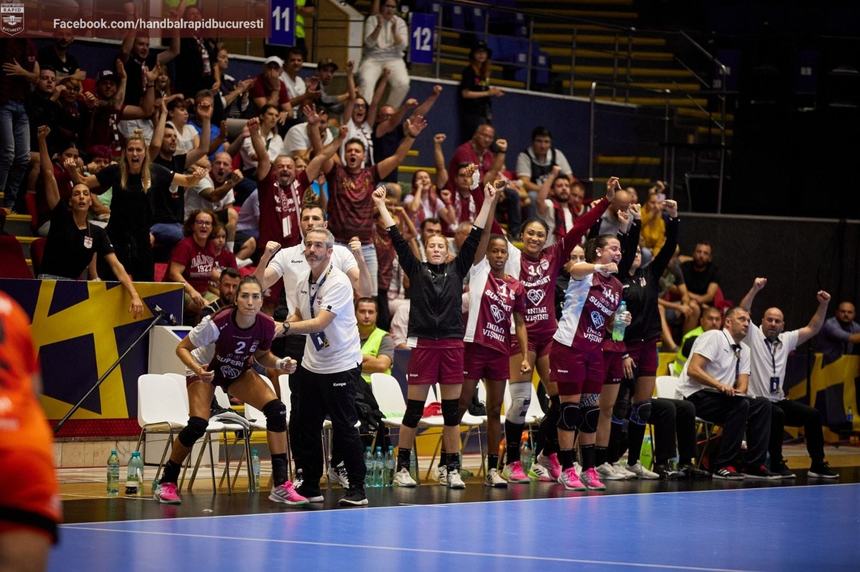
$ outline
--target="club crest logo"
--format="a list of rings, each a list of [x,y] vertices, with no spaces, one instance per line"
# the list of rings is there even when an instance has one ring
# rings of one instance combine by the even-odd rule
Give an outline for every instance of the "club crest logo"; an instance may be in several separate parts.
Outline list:
[[[605,320],[603,315],[597,310],[593,310],[590,315],[592,322],[597,329],[602,329],[605,324]]]
[[[18,34],[24,30],[24,18],[25,8],[23,4],[4,3],[0,5],[0,31],[8,35],[13,36]]]
[[[221,373],[222,377],[226,379],[233,379],[238,377],[241,372],[237,369],[228,365],[224,365],[219,368]]]
[[[490,310],[494,320],[497,323],[501,322],[504,318],[504,312],[494,304],[490,304]]]
[[[536,306],[540,304],[544,298],[545,292],[542,290],[533,289],[528,291],[527,297],[532,304]]]

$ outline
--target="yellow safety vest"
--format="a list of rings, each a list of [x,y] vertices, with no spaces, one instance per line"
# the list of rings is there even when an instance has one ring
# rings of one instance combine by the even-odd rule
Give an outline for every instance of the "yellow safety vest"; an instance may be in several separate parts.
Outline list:
[[[368,354],[377,357],[381,344],[382,340],[388,333],[382,329],[376,328],[367,338],[361,348],[362,354]],[[363,372],[362,376],[366,382],[370,383],[371,379],[369,374],[364,374]],[[389,375],[392,373],[390,368],[383,372]]]

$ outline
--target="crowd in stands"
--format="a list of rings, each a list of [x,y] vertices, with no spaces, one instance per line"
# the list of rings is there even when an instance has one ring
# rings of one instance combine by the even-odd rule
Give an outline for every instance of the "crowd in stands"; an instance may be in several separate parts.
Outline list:
[[[504,93],[488,84],[490,49],[476,44],[458,90],[461,132],[466,138],[446,160],[443,144],[455,141],[445,133],[431,134],[439,85],[424,102],[409,97],[409,77],[403,58],[409,35],[394,0],[384,0],[367,19],[362,62],[322,60],[307,73],[301,46],[265,58],[256,77],[237,79],[229,74],[229,52],[212,37],[173,35],[164,50],[153,53],[148,36],[131,33],[124,39],[114,65],[89,79],[68,49],[74,38],[61,33],[39,53],[29,39],[4,39],[0,80],[0,181],[7,210],[30,211],[47,242],[40,278],[119,280],[129,293],[132,314],[143,310],[132,281],[164,280],[183,284],[185,320],[190,326],[219,315],[234,301],[240,275],[255,275],[265,294],[263,310],[276,318],[274,354],[300,360],[313,344],[317,353],[328,348],[325,327],[305,286],[318,278],[315,247],[354,292],[361,348],[361,373],[390,372],[396,348],[412,348],[408,400],[395,483],[410,487],[409,450],[430,384],[439,382],[446,430],[440,479],[460,489],[457,427],[472,397],[462,394],[464,345],[470,380],[529,381],[536,372],[549,399],[537,459],[528,475],[519,461],[519,440],[531,395],[518,389],[504,422],[509,457],[504,471],[492,455],[489,487],[532,479],[560,481],[567,489],[603,489],[602,479],[705,477],[694,461],[696,415],[726,427],[709,469],[718,478],[786,478],[790,473],[781,457],[782,424],[805,426],[812,459],[811,475],[837,477],[824,461],[820,414],[786,399],[783,389],[786,355],[820,330],[833,342],[828,356],[860,349],[860,328],[847,301],[825,325],[829,294],[818,292],[818,311],[804,328],[786,333],[779,309],[767,309],[760,327],[751,323],[749,308],[762,280],[737,308],[724,298],[710,243],[699,241],[690,257],[679,254],[680,220],[660,181],[641,194],[612,177],[602,199],[589,202],[588,191],[547,127],[535,125],[530,141],[508,142],[496,134],[505,122],[492,114],[490,102]],[[673,365],[684,399],[653,399],[657,345],[678,355]],[[435,173],[417,169],[409,186],[399,184],[398,170],[418,137],[433,137]],[[498,348],[516,346],[511,358],[500,349],[478,355],[475,321],[495,318]],[[656,471],[643,466],[637,455],[648,419],[658,424]],[[356,441],[341,422],[335,434],[335,447],[354,469]],[[625,340],[609,340],[616,309],[624,299],[630,312]],[[304,475],[319,476],[312,454],[294,451]],[[317,451],[313,436],[292,427],[291,443]],[[361,493],[359,477],[335,466],[335,477]],[[461,305],[469,284],[484,283],[489,293]],[[319,495],[318,483],[304,482],[295,489],[308,500]],[[332,78],[343,68],[347,91],[333,93]],[[503,391],[488,388],[496,421]],[[488,297],[501,300],[487,318],[480,309]],[[573,434],[580,434],[581,458],[573,452]],[[309,397],[294,389],[292,408]],[[749,447],[738,465],[745,430]],[[358,412],[337,410],[342,422]],[[199,17],[199,10],[188,7],[184,17]],[[503,428],[496,426],[491,437],[498,443]],[[311,315],[300,305],[310,297]],[[618,460],[629,447],[627,466]]]

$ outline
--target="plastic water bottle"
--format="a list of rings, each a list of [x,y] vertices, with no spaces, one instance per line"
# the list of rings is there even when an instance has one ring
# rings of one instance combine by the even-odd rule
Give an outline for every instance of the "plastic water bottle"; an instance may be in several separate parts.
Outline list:
[[[524,473],[526,473],[530,470],[533,460],[532,458],[533,452],[531,445],[527,437],[522,442],[521,452],[521,456],[520,458]]]
[[[374,487],[374,466],[373,453],[371,447],[366,447],[364,460],[366,471],[365,481],[368,488]]]
[[[108,496],[117,496],[119,493],[120,463],[118,453],[116,449],[112,449],[107,462],[107,492]]]
[[[624,315],[627,311],[626,302],[622,300],[616,311],[612,333],[612,341],[623,341],[626,328],[627,327],[623,320],[624,319]]]
[[[374,479],[373,486],[378,488],[384,486],[385,482],[385,461],[382,452],[381,446],[377,446],[374,458]]]
[[[261,472],[261,462],[256,448],[253,448],[251,457],[252,471],[254,480],[255,488],[259,491]]]
[[[389,446],[385,461],[385,480],[384,485],[389,487],[393,485],[393,479],[395,471],[396,459],[394,453],[394,446]]]
[[[139,451],[134,451],[129,461],[127,469],[127,476],[125,488],[125,495],[138,495],[143,485],[143,463]]]
[[[653,453],[652,440],[650,436],[645,436],[643,440],[642,446],[640,452],[640,460],[643,467],[647,468],[651,466],[653,459]]]

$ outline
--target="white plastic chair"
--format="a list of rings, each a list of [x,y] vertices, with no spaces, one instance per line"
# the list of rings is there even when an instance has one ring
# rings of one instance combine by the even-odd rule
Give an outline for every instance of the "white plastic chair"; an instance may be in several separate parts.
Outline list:
[[[672,376],[658,376],[656,380],[656,395],[658,398],[673,399],[681,399],[683,397],[678,389],[680,382],[679,378]],[[697,415],[696,422],[701,425],[703,432],[704,430],[706,440],[700,457],[697,463],[700,465],[711,440],[713,423],[702,418]]]
[[[187,398],[184,388],[177,383],[175,379],[163,374],[144,374],[138,377],[138,406],[137,417],[141,432],[135,450],[140,451],[142,444],[145,449],[145,438],[148,433],[166,433],[168,437],[161,456],[155,478],[157,479],[159,475],[168,451],[172,444],[176,435],[187,425],[188,413],[186,404]]]

